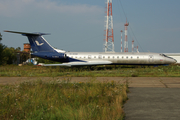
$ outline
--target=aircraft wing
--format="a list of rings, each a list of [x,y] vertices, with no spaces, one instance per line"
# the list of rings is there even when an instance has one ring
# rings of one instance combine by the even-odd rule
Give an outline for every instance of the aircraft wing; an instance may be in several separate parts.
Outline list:
[[[44,64],[41,66],[65,66],[69,67],[76,66],[87,66],[100,65],[108,65],[112,63],[113,62],[107,61],[90,61],[86,62],[73,62],[58,64]]]

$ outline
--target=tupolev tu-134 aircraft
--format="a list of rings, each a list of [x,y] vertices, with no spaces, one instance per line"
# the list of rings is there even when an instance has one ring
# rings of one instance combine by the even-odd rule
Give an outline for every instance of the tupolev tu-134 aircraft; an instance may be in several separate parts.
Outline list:
[[[142,53],[118,52],[92,52],[66,52],[66,51],[53,48],[44,38],[42,35],[47,35],[49,34],[41,33],[28,33],[24,32],[8,31],[3,31],[6,32],[21,34],[27,37],[30,43],[33,53],[30,53],[33,55],[38,57],[55,61],[63,63],[61,64],[45,64],[42,66],[69,66],[67,67],[76,66],[85,66],[104,65],[165,65],[172,64],[177,62],[176,60],[163,54],[154,53],[146,52]]]

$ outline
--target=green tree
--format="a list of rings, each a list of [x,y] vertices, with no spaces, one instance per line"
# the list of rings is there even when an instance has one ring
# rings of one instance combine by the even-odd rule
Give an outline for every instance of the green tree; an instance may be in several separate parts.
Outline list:
[[[6,47],[6,46],[1,43],[0,44],[0,65],[4,64],[3,63],[4,56],[3,52]]]
[[[7,47],[1,43],[0,44],[0,65],[2,65],[4,63],[2,62],[4,57],[3,52],[3,50]],[[0,43],[2,40],[2,36],[0,32]]]
[[[20,47],[19,47],[15,49],[12,47],[9,48],[1,43],[0,44],[0,65],[10,64],[14,64],[12,63],[17,60],[16,53],[16,52],[21,50]],[[0,32],[0,43],[2,40],[2,36]]]
[[[14,50],[17,52],[21,51],[21,48],[19,47]]]
[[[3,51],[3,56],[4,54],[3,61],[2,63],[5,64],[13,64],[14,60],[15,62],[17,58],[16,57],[15,49],[12,47],[8,48],[7,46]]]
[[[0,43],[2,39],[2,37],[1,32],[0,34]]]

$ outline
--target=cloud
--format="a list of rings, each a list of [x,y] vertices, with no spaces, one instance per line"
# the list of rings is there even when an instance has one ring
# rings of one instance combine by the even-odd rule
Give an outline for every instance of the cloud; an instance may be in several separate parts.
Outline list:
[[[3,0],[1,1],[0,2],[0,15],[3,16],[1,15],[8,17],[12,17],[22,13],[23,11],[24,13],[24,9],[30,2],[31,4],[31,0],[13,0],[14,1],[10,0]],[[35,0],[32,0],[33,1]]]
[[[77,46],[73,46],[69,48],[69,46],[63,47],[70,42],[86,40],[86,38],[88,42],[92,36],[96,36],[98,34],[103,37],[104,13],[104,7],[99,6],[95,5],[83,4],[68,4],[60,2],[54,2],[54,0],[0,0],[0,7],[1,29],[4,30],[13,30],[17,31],[36,32],[43,32],[52,33],[52,36],[45,36],[46,40],[51,39],[51,45],[60,48],[67,50],[75,49],[75,51],[79,51]],[[3,40],[4,44],[11,46],[18,46],[22,44],[22,41],[26,38],[19,36],[16,38],[13,37],[17,35],[5,34]],[[93,41],[99,41],[100,43],[104,40],[97,38]],[[23,39],[17,41],[12,43],[11,39]],[[61,40],[57,40],[57,38],[60,39]]]
[[[61,3],[59,4],[55,2],[48,0],[13,0],[1,0],[0,3],[0,16],[13,17],[28,13],[29,12],[36,11],[47,12],[51,11],[60,13],[69,14],[76,14],[74,15],[81,14],[97,14],[101,13],[102,14],[104,10],[102,7],[96,6],[95,5],[79,4],[68,5]]]

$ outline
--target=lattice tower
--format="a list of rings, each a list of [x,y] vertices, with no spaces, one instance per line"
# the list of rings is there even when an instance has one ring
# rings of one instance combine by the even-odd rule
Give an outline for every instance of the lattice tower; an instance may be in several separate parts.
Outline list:
[[[122,33],[123,31],[121,29],[120,33],[121,31],[121,52],[123,52],[122,47],[123,46],[122,43]]]
[[[125,25],[124,23],[125,29],[125,35],[124,48],[124,52],[128,52],[128,46],[127,33],[127,27],[129,24],[128,22],[127,24],[127,19]]]
[[[112,0],[107,0],[107,14],[105,24],[106,24],[105,31],[106,31],[105,36],[105,45],[104,43],[105,47],[105,52],[114,52],[114,39],[113,28],[113,24],[112,9]]]

